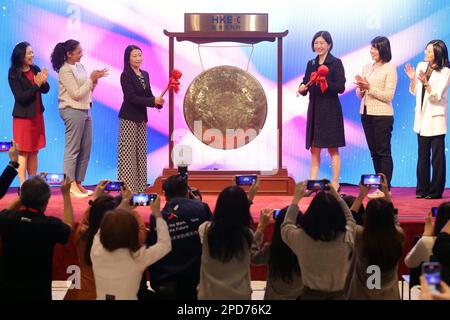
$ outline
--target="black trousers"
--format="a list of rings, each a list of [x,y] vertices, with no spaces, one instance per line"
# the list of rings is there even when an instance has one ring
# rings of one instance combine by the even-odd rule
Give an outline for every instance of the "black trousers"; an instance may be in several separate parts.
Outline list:
[[[445,135],[426,137],[418,135],[418,151],[417,174],[417,180],[416,195],[429,196],[433,198],[441,198],[445,187],[446,173],[445,146]],[[432,166],[432,172],[431,184],[430,182],[430,163]]]
[[[387,177],[389,189],[390,188],[393,171],[393,162],[391,154],[391,140],[394,120],[392,116],[375,116],[365,114],[361,115],[361,119],[364,131],[373,162],[375,173],[382,173]]]

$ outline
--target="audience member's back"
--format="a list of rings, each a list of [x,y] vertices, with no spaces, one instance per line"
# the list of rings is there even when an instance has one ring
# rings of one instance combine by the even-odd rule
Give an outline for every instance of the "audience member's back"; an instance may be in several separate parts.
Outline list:
[[[44,213],[50,197],[50,188],[41,178],[35,177],[26,181],[21,187],[21,203],[25,208],[21,210],[3,210],[0,214],[0,234],[2,241],[3,251],[0,257],[0,297],[11,299],[51,299],[52,266],[54,245],[57,243],[64,244],[68,241],[70,233],[70,227],[58,218],[45,216]]]
[[[251,228],[253,222],[249,209],[250,205],[245,191],[238,186],[225,188],[218,197],[212,221],[203,223],[198,230],[203,245],[202,252],[198,298],[203,300],[218,299],[235,299],[239,300],[246,299],[251,299],[250,261],[251,257],[250,249],[253,239]]]
[[[187,195],[188,191],[186,179],[180,176],[173,176],[168,178],[164,184],[163,188],[166,195],[167,202],[161,212],[163,219],[167,222],[172,243],[172,251],[166,256],[148,268],[150,275],[152,286],[159,298],[172,299],[196,299],[197,295],[196,288],[198,284],[200,275],[200,264],[202,251],[202,247],[198,232],[198,228],[202,223],[211,219],[211,212],[208,205],[198,200],[189,199]],[[155,217],[151,216],[150,221],[150,230],[147,241],[147,245],[153,245],[156,241],[157,234],[155,229],[156,225]]]
[[[373,199],[368,203],[366,211],[364,228],[358,225],[355,240],[355,250],[353,254],[351,266],[347,277],[346,286],[346,297],[349,299],[376,299],[391,300],[400,299],[398,284],[397,268],[403,251],[403,247],[405,240],[403,231],[399,225],[397,219],[392,203],[384,199]],[[375,288],[369,288],[367,282],[372,283],[369,278],[373,276],[375,271],[368,267],[375,266],[380,273],[374,274],[379,276],[379,281],[373,281]],[[380,287],[376,287],[377,283]]]

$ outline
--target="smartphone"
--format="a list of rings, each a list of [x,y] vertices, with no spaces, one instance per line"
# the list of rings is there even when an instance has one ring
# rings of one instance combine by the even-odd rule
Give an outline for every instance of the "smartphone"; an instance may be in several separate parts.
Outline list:
[[[278,216],[281,211],[281,209],[275,209],[273,212],[273,218],[274,220],[277,219]]]
[[[120,191],[122,186],[124,186],[124,182],[120,181],[110,181],[105,188],[105,191]]]
[[[382,179],[381,175],[375,174],[363,174],[361,177],[361,184],[371,187],[378,188],[381,186]]]
[[[9,142],[0,142],[0,152],[5,152],[9,151],[12,146],[12,142],[11,141]]]
[[[328,183],[330,182],[326,180],[308,180],[307,183],[307,190],[315,191],[322,190],[329,190]]]
[[[235,177],[236,185],[240,186],[241,185],[252,185],[257,179],[257,175],[236,175]]]
[[[431,292],[436,292],[437,294],[440,290],[441,272],[441,267],[439,262],[424,262],[422,265],[422,273],[429,287]]]
[[[432,210],[432,217],[436,217],[438,212],[438,207],[432,207],[431,212]]]
[[[153,201],[156,200],[156,199],[158,195],[154,193],[150,194],[134,194],[132,197],[131,201],[131,205],[136,206],[150,206]]]
[[[48,174],[44,175],[43,176],[46,182],[50,185],[61,185],[61,184],[65,178],[65,174],[55,173],[46,173]]]

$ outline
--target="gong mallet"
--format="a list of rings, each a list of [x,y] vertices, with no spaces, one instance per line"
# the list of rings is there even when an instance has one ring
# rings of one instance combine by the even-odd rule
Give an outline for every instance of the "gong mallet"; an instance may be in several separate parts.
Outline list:
[[[329,71],[328,67],[324,65],[320,65],[317,70],[316,72],[312,72],[310,78],[309,82],[305,84],[305,85],[307,89],[313,84],[319,83],[322,93],[327,89],[328,85],[326,79],[327,74],[328,75]],[[300,92],[297,92],[297,96],[299,96]]]
[[[169,82],[165,89],[161,94],[159,97],[162,98],[165,94],[170,88],[173,88],[174,92],[176,93],[180,92],[179,91],[180,82],[178,81],[181,77],[182,75],[181,71],[177,70],[178,69],[173,69],[171,73],[171,75],[169,79]],[[162,107],[156,108],[160,109],[163,107],[161,106]]]

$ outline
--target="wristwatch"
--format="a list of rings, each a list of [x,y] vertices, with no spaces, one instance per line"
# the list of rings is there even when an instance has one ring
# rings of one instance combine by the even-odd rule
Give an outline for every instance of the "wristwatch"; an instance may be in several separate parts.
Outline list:
[[[8,165],[16,169],[19,167],[19,163],[14,161],[10,161]]]

